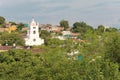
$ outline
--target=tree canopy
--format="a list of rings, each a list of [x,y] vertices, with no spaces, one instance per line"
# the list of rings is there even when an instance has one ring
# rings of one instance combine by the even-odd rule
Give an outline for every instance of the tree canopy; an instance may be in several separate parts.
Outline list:
[[[24,41],[25,42],[23,38],[21,38],[21,35],[19,33],[15,32],[9,33],[5,32],[0,36],[0,40],[2,45],[7,45],[5,44],[9,45],[13,45],[15,43],[17,45],[24,45]]]
[[[0,25],[5,23],[5,18],[1,16],[0,17]]]
[[[46,49],[45,52],[35,54],[30,51],[24,50],[8,50],[10,51],[0,53],[0,76],[2,80],[15,80],[19,79],[24,80],[115,80],[113,79],[118,80],[120,79],[119,69],[118,69],[119,67],[117,63],[109,62],[111,61],[101,58],[97,58],[94,60],[90,60],[84,59],[83,61],[68,59],[68,58],[65,53],[65,49],[64,48],[58,49],[60,48],[44,48]]]
[[[107,39],[105,43],[106,53],[106,58],[109,58],[111,61],[116,62],[120,64],[120,34],[115,32],[111,33],[106,33],[110,35],[111,36],[106,36],[106,40]]]
[[[61,20],[59,24],[60,24],[60,27],[64,27],[65,31],[68,27],[69,29],[69,24],[67,20]]]
[[[77,32],[84,33],[88,31],[86,30],[93,30],[93,27],[89,25],[88,25],[84,22],[75,22],[73,25],[72,30],[73,32]]]
[[[25,25],[26,24],[20,23],[18,24],[17,25],[17,30],[20,31],[22,30],[23,27],[24,29]]]

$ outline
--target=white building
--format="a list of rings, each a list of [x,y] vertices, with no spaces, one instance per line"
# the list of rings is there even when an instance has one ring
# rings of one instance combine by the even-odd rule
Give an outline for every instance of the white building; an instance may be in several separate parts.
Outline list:
[[[63,36],[67,35],[71,35],[71,32],[69,31],[62,31]]]
[[[41,39],[39,36],[39,24],[34,21],[34,18],[30,24],[30,26],[27,32],[27,37],[25,39],[25,45],[28,46],[32,46],[37,45],[35,46],[40,45],[44,44],[44,39]]]

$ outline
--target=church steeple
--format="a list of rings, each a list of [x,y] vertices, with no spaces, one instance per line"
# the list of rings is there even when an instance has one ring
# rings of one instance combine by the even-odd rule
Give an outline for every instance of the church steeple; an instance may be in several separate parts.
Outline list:
[[[36,26],[37,25],[33,17],[31,24],[29,25],[32,26]]]
[[[33,18],[31,24],[30,22],[30,27],[27,34],[27,38],[25,38],[25,40],[26,42],[25,41],[26,46],[40,45],[44,43],[44,39],[41,39],[39,36],[39,26],[34,20]]]
[[[33,17],[32,22],[35,22]]]

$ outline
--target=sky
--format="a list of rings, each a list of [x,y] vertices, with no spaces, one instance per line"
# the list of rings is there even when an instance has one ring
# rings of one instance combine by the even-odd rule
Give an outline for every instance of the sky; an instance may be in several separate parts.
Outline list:
[[[19,22],[28,23],[34,18],[35,20],[41,24],[49,24],[58,25],[61,20],[68,20],[70,25],[72,26],[73,23],[78,22],[85,22],[90,25],[96,27],[99,25],[102,25],[114,27],[120,27],[120,0],[0,0],[0,16],[1,16],[5,17],[7,21]]]

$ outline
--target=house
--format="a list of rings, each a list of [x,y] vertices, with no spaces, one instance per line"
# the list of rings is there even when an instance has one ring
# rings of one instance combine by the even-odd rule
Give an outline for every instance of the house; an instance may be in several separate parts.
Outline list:
[[[61,27],[56,25],[51,27],[51,32],[57,33],[61,33],[64,29],[64,27]]]
[[[70,31],[62,31],[62,35],[67,38],[76,38],[81,34],[77,33],[73,33]]]
[[[64,30],[64,27],[61,27],[57,25],[44,24],[41,24],[40,26],[41,30],[47,30],[49,32],[59,33]]]
[[[5,28],[6,31],[10,33],[13,31],[15,31],[17,29],[16,25],[12,25],[9,27]]]
[[[57,36],[53,35],[52,38],[57,38],[61,40],[71,39],[75,40],[73,39],[77,39],[80,34],[78,33],[73,33],[70,31],[62,31],[61,33],[62,35]]]
[[[39,27],[41,30],[45,30],[49,32],[51,31],[51,27],[53,27],[49,24],[40,24]]]

